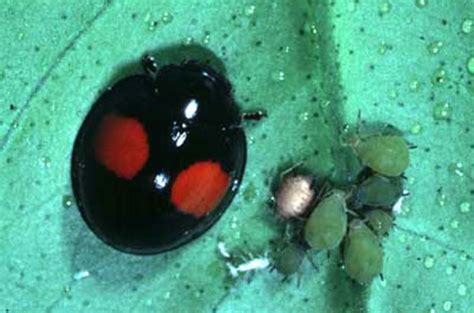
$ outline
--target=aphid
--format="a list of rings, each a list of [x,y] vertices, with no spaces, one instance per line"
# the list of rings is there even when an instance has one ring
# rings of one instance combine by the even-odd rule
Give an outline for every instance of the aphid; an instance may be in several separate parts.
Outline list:
[[[234,255],[229,252],[226,247],[224,242],[219,242],[217,246],[218,251],[226,260],[226,266],[229,271],[229,275],[234,278],[240,277],[240,274],[252,273],[256,271],[266,269],[270,267],[271,263],[267,252],[262,256],[254,257],[252,253],[248,253],[245,255],[241,253],[238,255]]]
[[[286,171],[281,174],[280,182],[278,188],[275,193],[275,204],[278,215],[284,218],[288,218],[300,216],[304,214],[312,203],[315,197],[315,192],[313,188],[313,177],[309,175],[296,174],[294,171],[295,166]]]
[[[337,247],[343,238],[346,231],[347,221],[346,192],[338,189],[334,190],[318,204],[309,217],[304,227],[304,238],[310,247],[317,250],[333,249]]]
[[[373,231],[376,235],[380,236],[384,236],[390,231],[393,226],[393,218],[390,214],[385,211],[376,209],[376,210],[369,211],[366,215],[368,219],[367,224]]]
[[[151,58],[147,58],[145,64],[146,75],[142,74],[129,76],[121,80],[103,93],[91,109],[81,127],[75,141],[72,162],[72,183],[76,199],[82,216],[92,231],[106,243],[121,251],[137,254],[153,254],[176,248],[201,235],[220,218],[235,196],[243,174],[246,160],[246,143],[239,110],[234,99],[229,80],[206,65],[191,61],[181,65],[168,65],[158,69]]]
[[[353,149],[358,157],[364,165],[385,176],[393,177],[401,175],[409,166],[409,147],[406,141],[402,137],[395,135],[389,135],[375,134],[377,135],[357,136],[352,145]]]
[[[361,220],[357,219],[352,221],[349,227],[349,231],[344,241],[343,258],[345,270],[349,276],[359,283],[364,284],[370,283],[374,278],[382,273],[383,265],[383,251],[378,238]]]
[[[403,194],[402,178],[398,177],[390,178],[375,174],[369,177],[360,184],[356,189],[352,198],[353,198],[354,206],[359,207],[364,205],[368,206],[377,207],[391,208]]]
[[[296,273],[299,269],[305,256],[305,252],[303,247],[299,245],[293,243],[289,243],[281,249],[280,249],[275,252],[273,256],[273,266],[278,272],[284,276],[284,279]]]

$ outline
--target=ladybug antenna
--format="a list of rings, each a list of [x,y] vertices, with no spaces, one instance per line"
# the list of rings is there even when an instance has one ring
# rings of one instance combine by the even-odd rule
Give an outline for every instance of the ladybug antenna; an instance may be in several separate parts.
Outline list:
[[[158,71],[158,66],[154,57],[148,54],[146,54],[142,59],[142,65],[145,72],[152,77],[155,78]]]

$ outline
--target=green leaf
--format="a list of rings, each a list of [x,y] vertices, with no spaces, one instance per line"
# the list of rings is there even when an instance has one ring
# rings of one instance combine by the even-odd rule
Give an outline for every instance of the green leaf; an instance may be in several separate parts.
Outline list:
[[[164,1],[4,1],[0,9],[0,182],[0,309],[16,312],[150,312],[319,312],[474,312],[474,251],[472,226],[474,222],[474,140],[472,134],[474,79],[469,59],[474,55],[474,2],[470,0],[390,1],[385,0],[239,1],[186,0]],[[266,109],[270,117],[255,125],[247,125],[249,157],[244,181],[235,201],[215,227],[198,240],[175,251],[152,257],[138,257],[119,253],[104,245],[88,230],[71,201],[70,160],[73,141],[84,116],[101,91],[121,77],[138,70],[138,60],[146,52],[153,52],[164,64],[188,54],[199,59],[212,52],[221,59],[242,109]],[[282,226],[266,203],[270,196],[268,183],[281,167],[301,161],[318,176],[344,182],[359,167],[348,149],[340,148],[339,133],[344,123],[355,123],[359,109],[367,123],[389,122],[402,130],[408,140],[419,147],[412,151],[406,186],[411,195],[405,200],[394,229],[384,241],[385,260],[384,281],[376,280],[368,287],[353,285],[338,265],[339,255],[316,255],[319,272],[304,261],[299,287],[294,279],[282,283],[276,272],[260,271],[245,279],[230,280],[224,260],[217,252],[217,242],[224,241],[232,252],[237,248],[262,254],[269,248],[268,241],[282,235]]]

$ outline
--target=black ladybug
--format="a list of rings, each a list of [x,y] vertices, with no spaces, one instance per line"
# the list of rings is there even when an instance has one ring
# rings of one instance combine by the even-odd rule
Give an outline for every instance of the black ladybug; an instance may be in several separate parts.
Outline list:
[[[232,95],[231,86],[227,79],[208,66],[195,62],[188,62],[181,65],[167,65],[158,70],[152,58],[147,57],[144,62],[147,74],[135,75],[124,78],[103,93],[89,112],[79,131],[74,145],[72,161],[72,180],[74,193],[82,216],[94,233],[106,243],[121,251],[136,254],[154,254],[175,248],[199,236],[217,221],[231,202],[240,184],[246,161],[246,139],[241,125],[241,115]]]

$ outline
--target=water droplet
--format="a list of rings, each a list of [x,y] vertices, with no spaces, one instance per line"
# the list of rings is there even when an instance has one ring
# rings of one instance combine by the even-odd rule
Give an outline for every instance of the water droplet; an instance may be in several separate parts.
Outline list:
[[[439,53],[439,52],[443,45],[443,42],[439,41],[435,41],[431,43],[427,46],[429,52],[434,55]]]
[[[395,89],[391,89],[393,90],[390,90],[388,95],[390,99],[396,99],[398,97],[398,93]]]
[[[73,202],[73,198],[72,195],[64,195],[62,200],[62,204],[64,208],[68,208],[72,206]]]
[[[467,261],[469,257],[467,253],[463,252],[460,257],[460,260],[463,261]]]
[[[466,213],[470,212],[471,208],[471,204],[468,202],[462,202],[459,207],[461,213]]]
[[[392,7],[392,5],[391,3],[387,1],[388,2],[382,2],[379,6],[379,16],[383,16],[387,14],[391,11]]]
[[[461,29],[463,33],[467,34],[471,33],[472,30],[474,25],[474,21],[470,19],[466,19],[462,22]]]
[[[468,59],[467,64],[467,70],[470,74],[474,75],[474,56],[472,56]]]
[[[378,53],[382,55],[384,55],[388,50],[392,49],[392,46],[384,42],[381,42],[378,49]]]
[[[443,308],[446,311],[450,311],[452,307],[452,303],[450,301],[446,301],[445,303],[444,301]]]
[[[416,80],[411,81],[409,87],[412,92],[414,92],[418,91],[420,87],[420,83],[419,81],[415,79]]]
[[[208,45],[210,43],[211,37],[209,32],[206,32],[204,35],[203,40],[202,38],[202,42],[206,45]]]
[[[440,206],[444,206],[446,203],[447,198],[446,194],[445,194],[441,191],[440,190],[437,194],[437,199],[436,199],[438,203]]]
[[[174,19],[173,15],[169,12],[164,12],[162,16],[161,20],[166,26],[166,24],[170,24],[173,20]]]
[[[157,27],[158,26],[158,22],[156,21],[152,21],[150,22],[149,23],[148,30],[150,31],[154,31]]]
[[[193,44],[194,40],[194,38],[189,36],[185,38],[182,42],[183,45],[186,46],[191,46],[189,45]]]
[[[256,6],[254,5],[250,5],[245,8],[245,15],[250,16],[254,15],[256,10]]]
[[[428,0],[416,0],[415,3],[417,7],[422,8],[426,7],[428,4]]]
[[[454,267],[452,266],[448,266],[446,269],[446,274],[448,275],[452,275],[454,272]]]
[[[425,268],[427,268],[428,269],[433,267],[434,265],[435,260],[434,259],[432,256],[426,256],[424,260],[424,264]]]
[[[45,156],[40,158],[40,161],[43,167],[49,168],[51,165],[51,159],[49,157]]]
[[[169,299],[171,295],[171,291],[170,293],[169,291],[164,294],[164,299]]]
[[[444,84],[446,80],[446,72],[444,68],[440,67],[433,73],[432,79],[432,83],[437,86],[440,86]]]
[[[284,81],[285,79],[285,73],[282,71],[277,71],[272,74],[272,79],[275,81]]]
[[[418,123],[414,124],[411,128],[410,132],[412,133],[410,134],[416,135],[420,134],[422,130],[422,126]]]
[[[454,229],[457,229],[459,226],[459,221],[455,220],[452,220],[450,225],[452,225],[450,226]]]
[[[460,284],[458,288],[458,294],[461,296],[465,296],[467,293],[467,289],[466,285],[462,284]]]
[[[309,112],[304,112],[300,114],[298,118],[299,120],[299,121],[303,122],[308,121],[309,117]]]
[[[447,120],[451,118],[452,114],[452,109],[451,105],[447,102],[443,102],[435,105],[433,109],[433,116],[435,120]]]
[[[18,40],[23,40],[25,36],[25,34],[23,33],[19,33],[18,36]]]
[[[459,162],[455,162],[448,165],[448,171],[455,174],[456,175],[462,177],[464,176],[463,168],[463,164]]]

